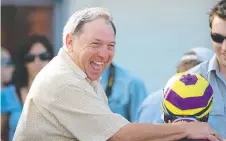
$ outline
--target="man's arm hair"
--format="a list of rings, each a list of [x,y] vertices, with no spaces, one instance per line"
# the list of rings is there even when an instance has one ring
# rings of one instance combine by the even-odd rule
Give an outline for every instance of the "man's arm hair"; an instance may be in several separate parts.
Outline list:
[[[180,141],[210,141],[206,139],[180,139],[182,140],[177,140]]]
[[[187,137],[186,133],[185,133],[183,128],[178,124],[142,124],[130,123],[119,130],[116,134],[111,137],[108,141],[153,141],[169,141],[182,139]]]

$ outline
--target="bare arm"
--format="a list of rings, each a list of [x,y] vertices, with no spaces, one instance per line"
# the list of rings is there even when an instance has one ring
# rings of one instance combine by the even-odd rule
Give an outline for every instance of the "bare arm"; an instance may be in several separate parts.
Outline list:
[[[177,124],[163,124],[165,125],[157,124],[129,124],[124,127],[111,138],[110,137],[109,141],[163,141],[178,140],[186,137],[187,136],[183,130],[184,129],[180,128]]]
[[[7,123],[8,116],[6,115],[1,115],[1,131],[4,129]]]
[[[138,124],[132,123],[125,126],[109,139],[109,141],[174,141],[185,138],[194,139],[208,139],[211,141],[217,141],[217,138],[209,134],[209,133],[213,130],[209,128],[208,124],[204,123],[197,123],[177,124]]]
[[[8,119],[8,115],[1,115],[1,140],[4,136],[8,136],[6,135],[5,134],[5,130],[7,123]]]

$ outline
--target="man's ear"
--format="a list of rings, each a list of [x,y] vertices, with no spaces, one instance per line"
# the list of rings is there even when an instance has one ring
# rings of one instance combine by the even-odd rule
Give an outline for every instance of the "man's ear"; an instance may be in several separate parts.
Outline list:
[[[66,48],[67,48],[69,52],[73,52],[73,48],[72,35],[71,34],[67,34],[66,37]]]

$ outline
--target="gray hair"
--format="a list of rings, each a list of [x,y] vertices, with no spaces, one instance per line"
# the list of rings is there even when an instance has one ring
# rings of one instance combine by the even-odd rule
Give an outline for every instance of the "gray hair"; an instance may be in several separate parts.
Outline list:
[[[92,8],[88,8],[75,12],[70,18],[64,27],[63,32],[63,46],[66,47],[66,38],[67,34],[77,34],[81,32],[84,25],[84,24],[95,20],[99,18],[103,18],[111,24],[116,35],[116,31],[115,26],[113,22],[113,19],[111,15],[108,11],[109,10],[99,7],[94,7]]]

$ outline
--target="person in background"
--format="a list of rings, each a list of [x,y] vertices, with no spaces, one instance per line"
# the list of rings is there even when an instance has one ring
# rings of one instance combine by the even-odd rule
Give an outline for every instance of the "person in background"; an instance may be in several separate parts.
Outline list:
[[[208,122],[209,114],[212,109],[213,103],[213,91],[212,87],[206,79],[199,74],[197,73],[189,73],[186,72],[182,73],[178,73],[171,77],[168,81],[164,89],[163,94],[162,107],[163,111],[162,116],[164,123],[176,123],[197,122]],[[185,138],[183,139],[178,140],[181,141],[210,141],[206,139],[199,140],[195,139],[189,139]]]
[[[214,93],[213,98],[213,107],[209,115],[209,119],[208,122],[211,127],[215,130],[226,140],[226,39],[226,0],[221,0],[214,6],[209,15],[210,36],[212,40],[212,45],[215,53],[211,59],[200,64],[189,70],[188,71],[188,72],[193,73],[198,73],[202,75],[203,77],[207,79],[213,88]],[[161,103],[161,93],[160,96],[156,96],[156,97],[149,100],[154,101],[155,104],[158,105]],[[152,108],[149,117],[151,117],[153,113],[158,113],[160,112],[154,109],[156,109],[157,108]],[[161,116],[158,114],[154,117],[155,122],[156,121],[161,121]],[[150,105],[149,111],[153,104],[143,104],[146,105]]]
[[[213,57],[214,53],[212,50],[204,47],[197,47],[193,48],[189,51],[185,53],[179,62],[177,68],[177,73],[182,72],[184,72],[188,70],[201,63],[211,59]]]
[[[10,86],[1,91],[1,128],[4,129],[7,123],[8,125],[9,123],[9,140],[11,141],[13,137],[18,121],[22,111],[23,105],[31,85],[35,77],[44,66],[52,59],[53,55],[53,48],[51,44],[48,39],[44,36],[37,35],[33,35],[28,38],[28,39],[19,49],[17,53],[19,53],[18,54],[16,62],[16,66],[15,73],[13,77],[13,85]]]
[[[102,84],[108,98],[109,106],[112,112],[117,113],[123,116],[128,120],[132,122],[135,121],[135,118],[137,110],[140,105],[144,99],[147,95],[147,91],[143,82],[139,79],[132,75],[131,73],[124,69],[118,66],[113,63],[111,63],[109,67],[105,70],[101,77],[101,84]]]
[[[9,52],[6,48],[2,47],[1,48],[1,88],[5,88],[6,87],[10,84],[12,79],[12,75],[15,69],[14,64],[14,63]]]
[[[217,131],[220,135],[226,139],[226,39],[226,0],[220,0],[214,7],[211,11],[209,16],[210,34],[212,41],[212,45],[214,52],[215,50],[215,55],[208,61],[202,63],[188,71],[188,72],[195,73],[199,73],[207,79],[210,83],[213,88],[214,93],[213,100],[213,108],[211,112],[210,113],[209,120],[208,122],[213,129]]]
[[[15,66],[11,56],[9,52],[6,48],[2,47],[1,48],[1,91],[5,91],[3,90],[7,87],[11,87],[12,76],[15,69]],[[9,127],[7,123],[6,125],[3,130],[3,128],[1,128],[1,140],[6,141],[8,140],[8,135]],[[3,120],[5,119],[0,119]]]
[[[163,97],[163,89],[161,89],[149,95],[144,101],[139,108],[137,115],[137,117],[136,122],[143,123],[162,123],[164,122],[161,117],[163,110],[162,112],[161,104]],[[208,60],[214,55],[214,52],[211,50],[207,48],[201,47],[195,47],[197,48],[193,48],[184,54],[180,60],[177,66],[176,72],[179,73],[185,72],[186,71],[194,67],[199,64]]]

